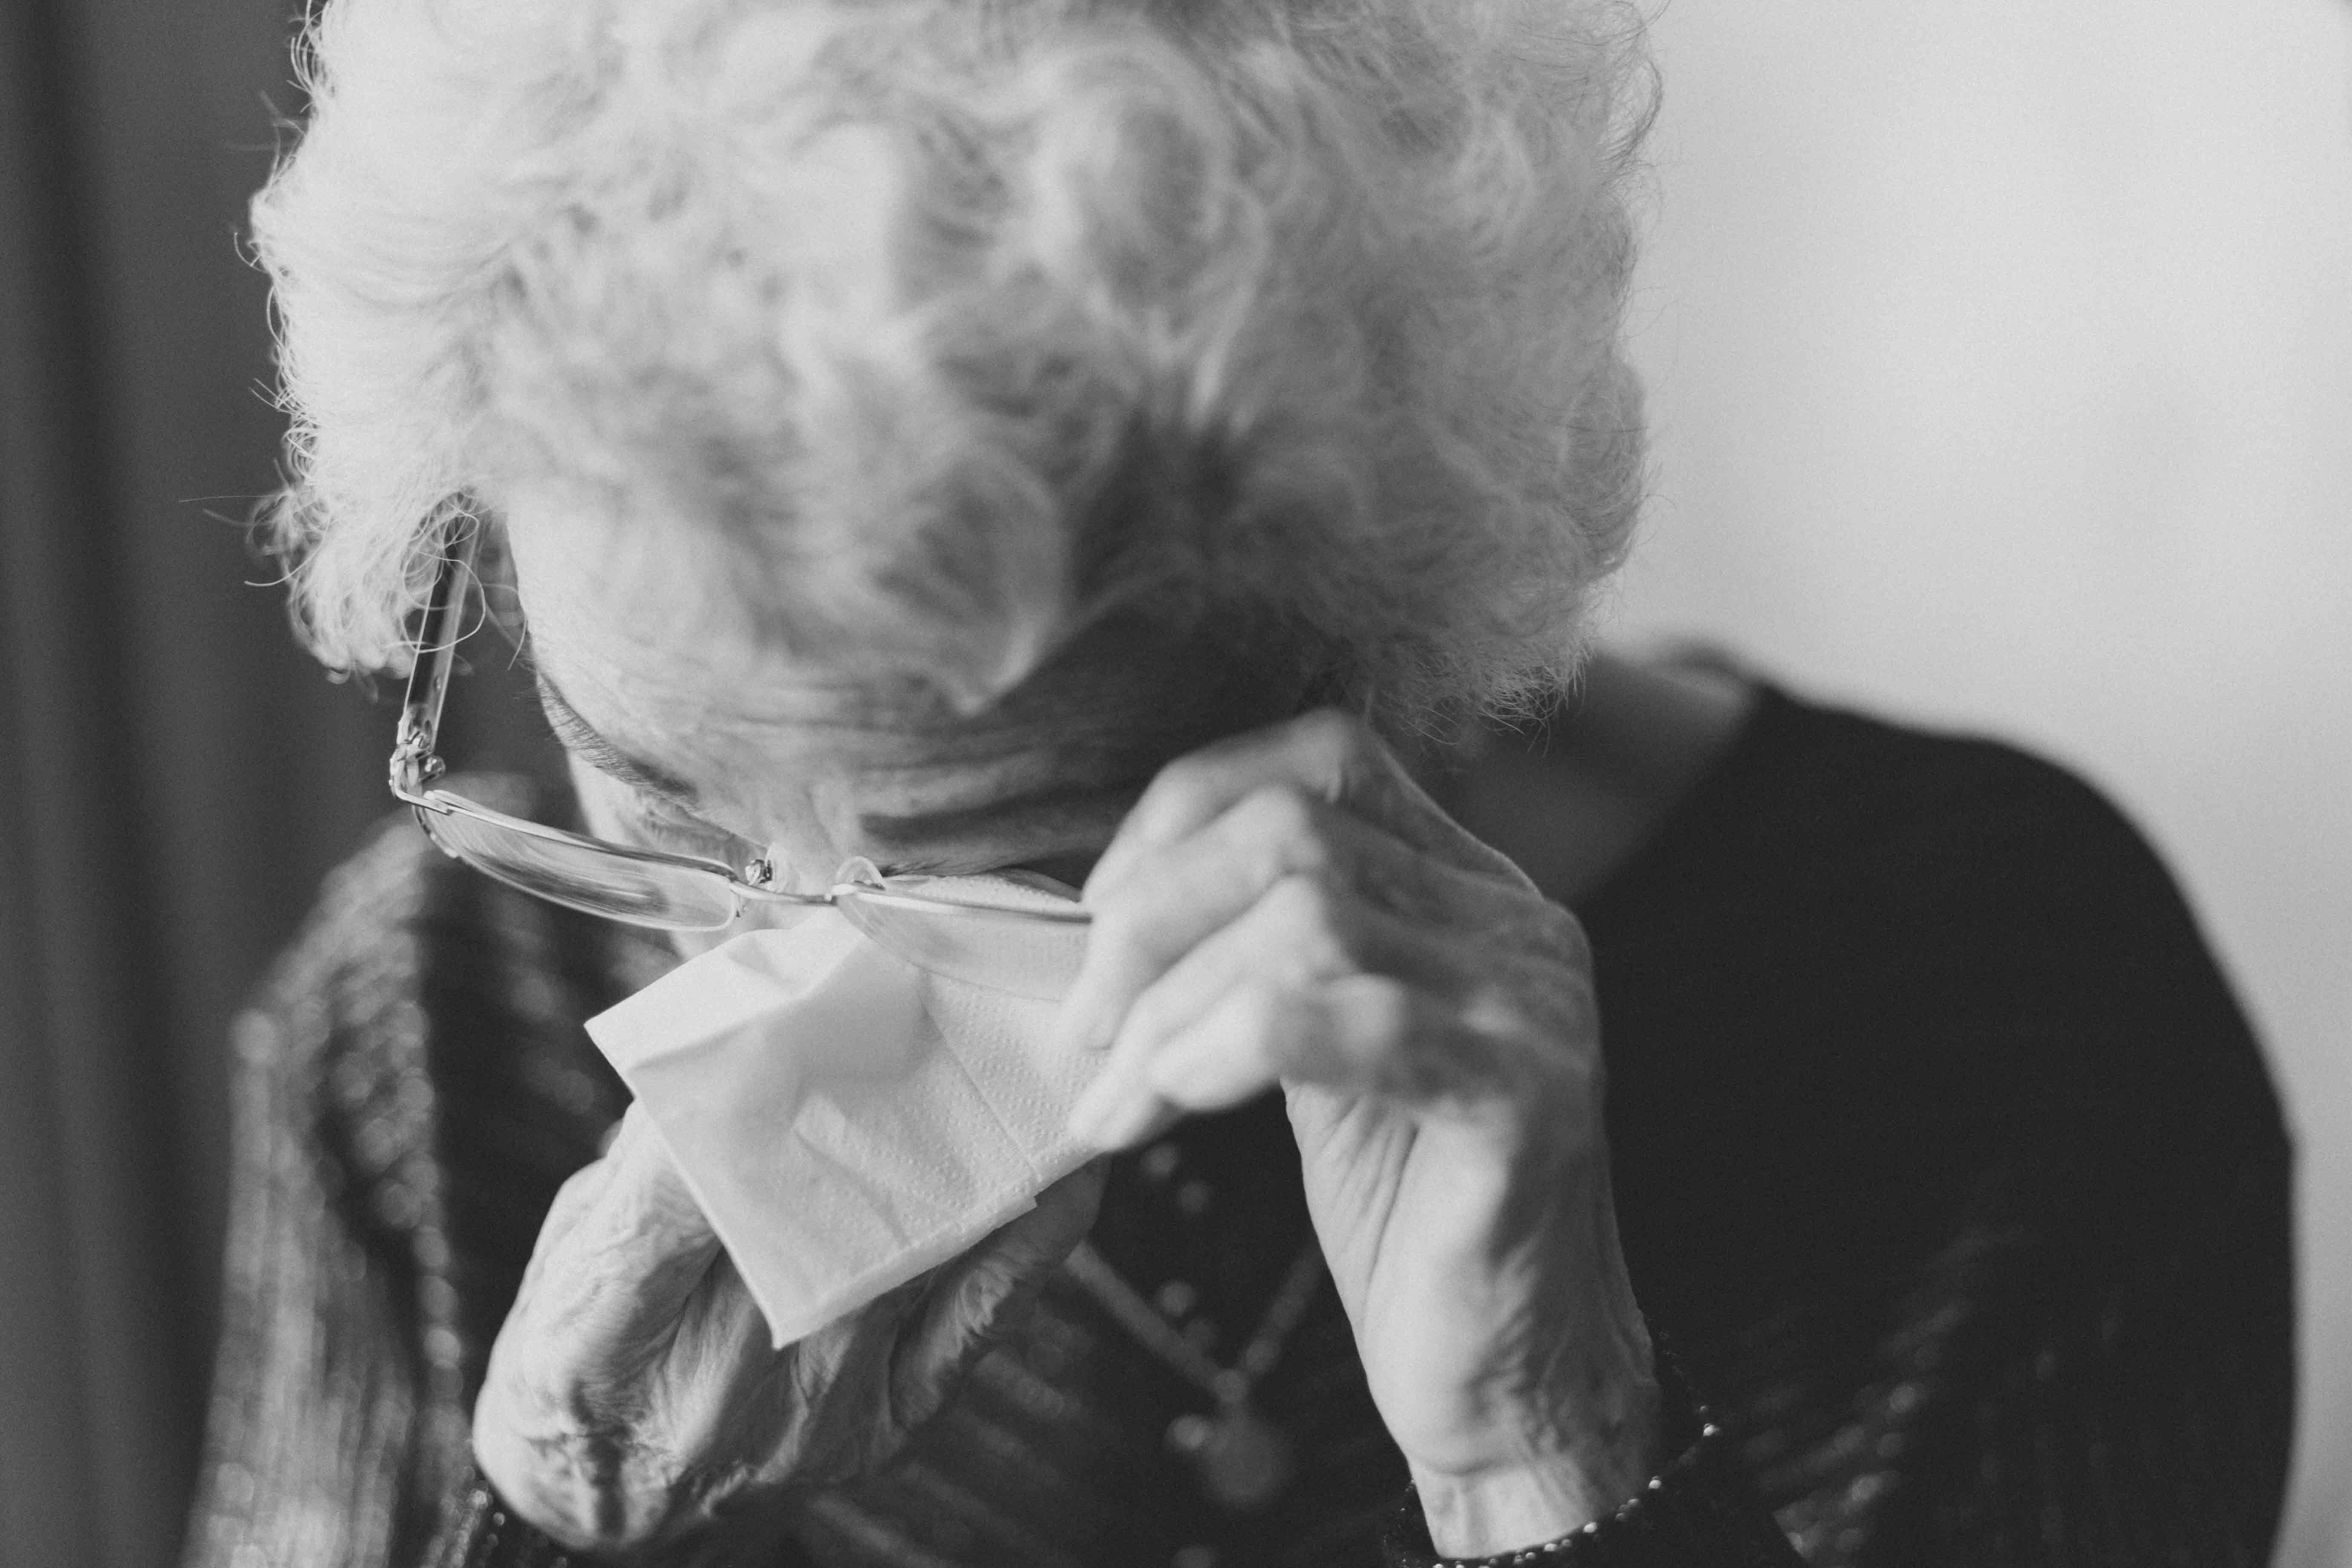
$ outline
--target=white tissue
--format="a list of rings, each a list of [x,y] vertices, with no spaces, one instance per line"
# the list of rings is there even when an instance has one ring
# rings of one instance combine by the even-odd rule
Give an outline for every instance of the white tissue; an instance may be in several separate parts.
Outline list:
[[[685,963],[585,1026],[646,1110],[764,1315],[777,1346],[794,1342],[964,1250],[1031,1205],[1039,1192],[1096,1152],[1066,1134],[1066,1113],[1101,1065],[1098,1052],[1048,1048],[1056,1005],[923,972],[889,954],[829,909],[785,929],[754,931]],[[1053,928],[1057,939],[1083,947],[1084,927]]]

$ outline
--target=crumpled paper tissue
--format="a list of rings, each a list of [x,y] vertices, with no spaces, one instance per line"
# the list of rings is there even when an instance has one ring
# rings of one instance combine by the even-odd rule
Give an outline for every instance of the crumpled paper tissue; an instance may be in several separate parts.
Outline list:
[[[1064,1131],[1067,1111],[1101,1066],[1102,1052],[1049,1047],[1057,1003],[928,973],[891,955],[832,910],[820,910],[787,928],[752,931],[683,964],[587,1024],[588,1032],[646,1110],[764,1315],[776,1345],[790,1344],[964,1250],[1033,1205],[1037,1193],[1097,1153]],[[993,879],[968,879],[997,898],[1050,900],[1052,895]],[[1066,971],[1075,974],[1085,927],[1049,927],[1047,940],[1073,944]],[[1035,927],[1007,937],[1035,943]]]

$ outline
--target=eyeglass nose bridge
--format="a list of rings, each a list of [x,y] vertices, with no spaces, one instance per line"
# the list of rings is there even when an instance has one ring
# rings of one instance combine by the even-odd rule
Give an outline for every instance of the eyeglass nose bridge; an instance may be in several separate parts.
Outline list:
[[[778,844],[771,843],[763,853],[745,863],[734,878],[743,890],[761,895],[763,900],[832,904],[842,893],[856,890],[880,892],[887,889],[887,880],[870,858],[854,856],[841,864],[822,891],[797,891],[780,885],[786,861]]]

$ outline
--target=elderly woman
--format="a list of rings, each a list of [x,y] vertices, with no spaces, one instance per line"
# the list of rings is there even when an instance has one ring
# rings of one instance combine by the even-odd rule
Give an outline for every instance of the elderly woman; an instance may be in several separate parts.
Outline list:
[[[396,823],[352,862],[241,1033],[240,1147],[226,1332],[193,1564],[1138,1564],[2259,1563],[2280,1502],[2291,1392],[2285,1142],[2257,1050],[2175,891],[2140,839],[2087,789],[2016,752],[1817,708],[1716,663],[1639,664],[1589,651],[1584,611],[1623,548],[1642,487],[1639,398],[1618,342],[1646,71],[1631,15],[1588,0],[330,0],[308,35],[309,124],[254,214],[281,319],[292,481],[275,517],[309,643],[338,669],[419,668],[394,773],[431,836]],[[780,1347],[664,1130],[628,1101],[582,1020],[804,895],[925,910],[949,882],[1009,871],[1027,889],[1083,889],[1084,961],[1034,1047],[1092,1063],[1066,1124],[1091,1159],[984,1239]],[[486,615],[519,634],[569,760],[576,800],[527,800],[517,781],[440,779],[435,738],[450,643]]]

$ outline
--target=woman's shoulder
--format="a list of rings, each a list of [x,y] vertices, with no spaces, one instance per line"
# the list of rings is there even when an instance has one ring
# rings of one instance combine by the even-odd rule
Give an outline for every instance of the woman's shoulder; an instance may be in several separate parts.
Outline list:
[[[1880,924],[1892,908],[2000,907],[2016,924],[2096,913],[2103,921],[2130,911],[2174,920],[2187,911],[2178,888],[2150,842],[2106,795],[2073,769],[2012,742],[1978,732],[1932,727],[1802,696],[1769,679],[1750,678],[1751,698],[1732,731],[1643,845],[1594,896],[1595,905],[1688,896],[1696,877],[1710,895],[1769,899],[1779,905],[1839,900],[1821,912]]]
[[[405,808],[379,820],[349,856],[328,873],[314,904],[257,990],[257,1006],[274,1015],[305,1016],[315,1025],[349,1027],[380,1022],[385,1011],[410,1005],[460,1008],[502,999],[550,1025],[574,1024],[642,984],[661,960],[654,943],[635,933],[557,909],[493,882],[438,852]],[[468,797],[519,815],[532,816],[541,792],[527,778],[500,774],[469,776],[456,783]]]
[[[1803,697],[1763,681],[1741,732],[1624,880],[1705,872],[1722,892],[1768,900],[1832,924],[1916,936],[1988,957],[2002,948],[2027,961],[2053,936],[2093,944],[2072,956],[2130,962],[2155,953],[2206,951],[2184,895],[2153,844],[2110,796],[2074,769],[2014,742],[1979,732],[1933,727]]]
[[[1605,1000],[1630,1028],[1670,1019],[1686,1037],[1734,1022],[1685,1016],[1705,994],[1745,1014],[1737,1033],[1771,1058],[1802,1064],[1839,1086],[1832,1098],[1856,1107],[1917,1104],[1924,1112],[2079,1124],[2105,1116],[2169,1128],[2198,1105],[2232,1104],[2265,1130],[2277,1128],[2277,1106],[2250,1027],[2182,890],[2147,837],[2107,795],[2074,770],[2007,741],[1879,717],[1759,682],[1758,698],[1735,741],[1638,857],[1584,910],[1601,967]]]
[[[1909,934],[1949,942],[1956,923],[1998,910],[1999,922],[1970,923],[1960,934],[1973,941],[2075,921],[2144,923],[2135,936],[2197,943],[2178,889],[2144,837],[2103,794],[2069,769],[2000,739],[1924,727],[1805,698],[1710,653],[1653,660],[1596,656],[1582,684],[1532,724],[1488,737],[1450,801],[1469,828],[1511,857],[1549,892],[1607,926],[1638,911],[1685,924],[1706,905],[1746,916],[1769,908],[1790,937],[1832,932],[1850,942],[1856,925],[1891,942]]]
[[[2009,742],[1876,716],[1762,683],[1738,734],[1661,831],[1588,908],[1609,1064],[1610,1135],[1622,1228],[1643,1306],[1677,1331],[1729,1409],[1764,1413],[1792,1442],[1759,1482],[1807,1543],[1873,1520],[1866,1499],[1892,1484],[1915,1502],[1881,1541],[2054,1516],[2077,1507],[2074,1480],[1993,1484],[1995,1465],[2122,1409],[2155,1437],[2139,1456],[2099,1455],[2082,1475],[2149,1516],[2149,1540],[2197,1529],[2260,1547],[2274,1518],[2293,1393],[2288,1144],[2260,1051],[2178,885],[2128,815],[2075,771]],[[2232,1480],[2200,1490],[2173,1485],[2178,1444],[2218,1418],[2237,1434]],[[1975,1432],[1985,1467],[1942,1468],[1924,1435]]]
[[[425,1223],[441,1224],[460,1249],[518,1268],[551,1185],[591,1158],[626,1094],[584,1034],[583,1021],[641,982],[652,959],[642,938],[505,889],[439,854],[405,811],[385,820],[326,879],[319,900],[265,983],[237,1033],[246,1070],[268,1079],[276,1119],[294,1125],[255,1130],[248,1137],[297,1137],[329,1171],[360,1224],[404,1234]],[[468,778],[463,793],[507,809],[528,810],[529,790],[515,779]],[[436,1201],[454,1207],[445,1215],[425,1213]]]

